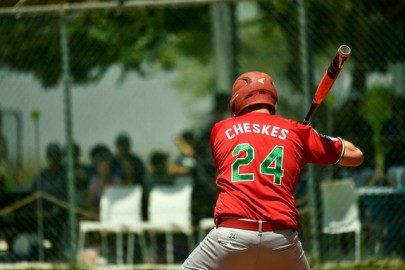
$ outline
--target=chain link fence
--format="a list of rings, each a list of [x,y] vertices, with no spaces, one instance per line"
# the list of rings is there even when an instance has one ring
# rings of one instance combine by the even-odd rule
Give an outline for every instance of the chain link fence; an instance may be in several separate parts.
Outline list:
[[[337,166],[307,166],[297,186],[296,197],[301,223],[299,230],[304,247],[312,264],[336,261],[396,260],[404,257],[405,158],[405,70],[403,5],[390,0],[390,4],[377,1],[313,1],[192,1],[176,4],[169,1],[151,1],[147,4],[136,1],[73,2],[60,6],[58,1],[48,1],[49,5],[22,4],[18,1],[0,2],[0,109],[1,113],[0,262],[11,263],[25,261],[66,262],[78,259],[94,263],[180,263],[188,256],[190,243],[183,233],[174,233],[172,248],[164,233],[146,235],[146,245],[156,243],[153,250],[142,245],[142,237],[132,238],[128,230],[117,235],[111,232],[99,233],[90,229],[84,244],[85,252],[80,251],[80,223],[85,220],[96,221],[103,218],[99,203],[103,187],[117,183],[145,186],[159,162],[165,162],[172,171],[179,153],[172,138],[187,129],[198,139],[210,109],[215,104],[207,100],[229,90],[236,75],[248,70],[261,70],[272,75],[280,93],[278,114],[301,122],[308,109],[318,82],[341,44],[350,46],[352,53],[329,94],[311,118],[311,125],[322,133],[345,138],[359,146],[365,154],[365,163],[357,168],[344,168]],[[334,211],[332,218],[338,219],[344,206],[351,208],[351,220],[333,224],[334,229],[328,231],[326,222],[330,215],[323,211]],[[189,216],[195,245],[198,241],[198,218],[211,216],[212,204],[207,211]],[[134,145],[139,158],[123,158],[125,163],[116,163],[120,148]],[[349,191],[338,197],[339,186],[332,186],[348,179],[353,183],[353,199]],[[340,200],[329,206],[327,191],[330,187]],[[200,198],[190,209],[201,212],[207,202]],[[147,219],[149,214],[141,198],[139,203],[141,219]],[[157,145],[163,136],[168,143]],[[123,129],[128,131],[126,135],[117,136]],[[164,110],[182,107],[176,112]],[[357,220],[361,226],[350,227]]]

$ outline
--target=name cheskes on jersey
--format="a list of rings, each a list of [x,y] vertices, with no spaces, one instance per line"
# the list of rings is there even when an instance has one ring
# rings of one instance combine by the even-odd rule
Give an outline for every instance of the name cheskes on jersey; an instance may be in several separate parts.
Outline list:
[[[228,139],[231,140],[235,138],[236,136],[247,133],[253,133],[265,135],[275,137],[281,140],[285,140],[286,139],[289,132],[287,129],[281,128],[277,126],[271,125],[266,125],[255,123],[246,122],[244,123],[236,124],[231,127],[233,128],[229,128],[225,130],[225,134]]]

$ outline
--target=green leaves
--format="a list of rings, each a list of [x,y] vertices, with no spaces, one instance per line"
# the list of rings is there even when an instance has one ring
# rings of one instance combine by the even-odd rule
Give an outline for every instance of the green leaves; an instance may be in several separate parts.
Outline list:
[[[175,67],[178,58],[183,55],[205,62],[209,57],[211,50],[211,35],[207,33],[210,28],[209,11],[208,7],[176,8],[144,8],[127,9],[74,13],[67,15],[68,36],[71,76],[74,84],[86,84],[98,81],[111,65],[120,65],[124,73],[135,71],[141,75],[146,76],[156,68],[168,70]],[[0,66],[13,70],[32,73],[37,77],[45,88],[55,87],[61,79],[60,61],[61,57],[60,44],[59,17],[46,15],[23,15],[19,17],[2,15],[0,19]]]

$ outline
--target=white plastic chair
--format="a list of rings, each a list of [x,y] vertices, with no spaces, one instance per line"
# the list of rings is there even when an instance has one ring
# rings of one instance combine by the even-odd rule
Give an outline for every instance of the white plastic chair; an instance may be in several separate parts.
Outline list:
[[[215,227],[215,223],[214,218],[202,218],[199,222],[199,229],[198,227],[199,233],[199,240],[200,242],[203,240],[207,233],[206,232],[211,229]]]
[[[191,200],[192,184],[187,185],[161,186],[153,187],[150,193],[149,200],[149,220],[147,230],[150,234],[152,238],[153,257],[156,258],[156,234],[160,233],[165,234],[166,240],[166,255],[167,263],[172,264],[174,263],[174,252],[173,233],[183,233],[187,236],[188,246],[190,251],[194,248],[193,229],[191,221]]]
[[[348,179],[343,179],[341,180],[322,182],[321,185],[321,195],[323,206],[323,214],[322,233],[327,234],[338,234],[354,232],[355,234],[355,258],[356,262],[360,262],[361,252],[361,223],[359,213],[358,198],[355,186],[352,180]]]
[[[80,224],[79,245],[78,249],[81,253],[84,249],[86,232],[100,232],[102,236],[102,253],[107,252],[106,233],[112,233],[116,234],[116,248],[117,264],[123,264],[123,250],[122,233],[128,233],[127,262],[132,264],[134,251],[134,235],[137,234],[140,240],[142,259],[146,258],[143,253],[146,247],[143,232],[143,224],[141,216],[141,209],[142,187],[139,185],[133,185],[129,186],[107,186],[104,190],[100,203],[100,221],[81,221]]]

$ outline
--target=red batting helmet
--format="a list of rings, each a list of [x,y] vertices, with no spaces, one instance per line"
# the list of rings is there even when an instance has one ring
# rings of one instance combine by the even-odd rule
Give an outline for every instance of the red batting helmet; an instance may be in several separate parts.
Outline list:
[[[268,74],[260,72],[246,72],[238,77],[234,83],[232,91],[232,97],[229,103],[231,111],[234,116],[238,116],[243,110],[249,106],[257,104],[265,104],[269,105],[273,107],[275,112],[277,101],[277,91],[272,79]]]

